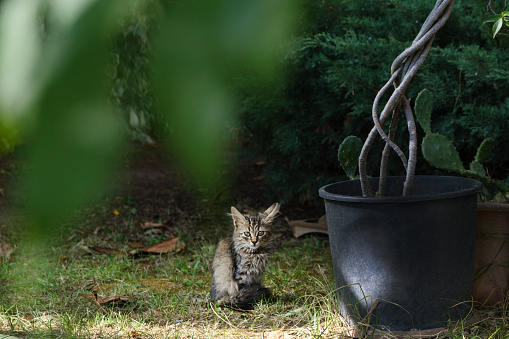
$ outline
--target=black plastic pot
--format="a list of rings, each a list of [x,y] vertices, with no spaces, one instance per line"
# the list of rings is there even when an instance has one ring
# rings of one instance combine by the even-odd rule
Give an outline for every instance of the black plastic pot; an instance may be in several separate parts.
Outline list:
[[[475,180],[457,177],[415,176],[413,196],[401,197],[405,177],[391,177],[387,179],[387,197],[362,198],[359,180],[346,181],[325,186],[319,190],[319,195],[325,199],[325,203],[335,279],[342,314],[351,324],[364,323],[380,329],[395,331],[407,331],[413,329],[426,329],[444,326],[450,320],[458,320],[466,316],[471,306],[477,194],[482,184]],[[370,183],[377,188],[379,178],[372,178]]]

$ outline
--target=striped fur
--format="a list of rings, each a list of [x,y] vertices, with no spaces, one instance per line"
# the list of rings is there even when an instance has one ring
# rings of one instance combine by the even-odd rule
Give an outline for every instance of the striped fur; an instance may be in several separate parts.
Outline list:
[[[249,215],[243,215],[234,207],[230,208],[234,226],[234,231],[231,237],[221,240],[217,246],[212,265],[211,300],[220,304],[242,309],[252,309],[252,305],[262,299],[270,297],[270,291],[262,286],[263,275],[268,262],[271,249],[272,222],[279,211],[279,204],[275,203],[264,212],[255,216]]]

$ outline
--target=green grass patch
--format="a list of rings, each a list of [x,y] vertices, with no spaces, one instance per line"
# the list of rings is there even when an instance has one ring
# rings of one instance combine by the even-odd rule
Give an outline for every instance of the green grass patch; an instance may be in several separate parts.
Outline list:
[[[16,215],[6,216],[0,221],[0,243],[8,244],[15,252],[0,257],[0,334],[14,335],[20,338],[265,338],[278,339],[301,338],[344,338],[348,333],[336,302],[330,250],[327,237],[310,235],[295,239],[289,233],[288,227],[282,218],[276,228],[277,233],[275,250],[265,276],[265,284],[272,290],[273,298],[259,303],[251,312],[240,312],[209,303],[210,267],[217,241],[232,230],[231,220],[226,214],[230,205],[220,199],[202,200],[186,196],[181,188],[161,184],[158,178],[156,184],[138,192],[129,191],[117,196],[103,197],[76,212],[63,221],[59,231],[47,241],[34,241],[26,230],[24,218]],[[475,308],[465,320],[450,325],[446,332],[433,336],[437,338],[509,338],[508,302],[492,308]],[[182,246],[163,253],[149,253],[141,250],[176,237]],[[367,331],[359,336],[373,337]],[[390,334],[385,334],[385,338],[395,338]]]

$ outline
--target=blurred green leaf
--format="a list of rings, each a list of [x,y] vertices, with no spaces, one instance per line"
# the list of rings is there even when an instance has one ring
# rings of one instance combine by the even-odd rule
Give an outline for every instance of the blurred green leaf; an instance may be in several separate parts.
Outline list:
[[[161,31],[156,45],[155,58],[154,82],[163,114],[169,123],[172,133],[170,140],[171,147],[195,173],[198,178],[204,181],[209,181],[213,179],[222,160],[227,141],[227,123],[232,117],[236,100],[230,88],[234,79],[243,73],[257,74],[261,79],[269,79],[273,75],[267,66],[272,60],[277,44],[290,33],[296,8],[292,1],[252,0],[241,1],[225,0],[216,2],[205,1],[185,2],[178,8],[172,8],[168,18],[161,24]]]
[[[122,1],[84,1],[79,8],[67,6],[67,19],[58,24],[36,60],[39,76],[36,83],[37,95],[30,106],[34,121],[32,129],[30,160],[31,166],[27,179],[28,209],[33,218],[39,234],[46,234],[53,228],[58,217],[70,211],[102,189],[115,162],[116,153],[122,137],[122,126],[118,116],[113,112],[107,102],[104,88],[105,68],[107,59],[106,48],[108,37],[116,28],[115,20],[122,12],[120,5]],[[57,7],[61,3],[56,1],[48,9],[48,17],[64,7]]]

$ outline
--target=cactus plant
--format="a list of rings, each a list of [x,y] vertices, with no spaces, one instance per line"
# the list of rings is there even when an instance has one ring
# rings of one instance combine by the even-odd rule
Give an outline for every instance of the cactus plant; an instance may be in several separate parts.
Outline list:
[[[355,177],[355,172],[357,167],[357,163],[362,147],[362,143],[361,139],[355,136],[346,137],[339,147],[338,152],[338,159],[343,169],[349,178],[352,179]]]
[[[433,98],[432,94],[429,90],[425,89],[418,94],[416,99],[414,109],[417,120],[426,133],[431,133],[431,118]]]
[[[475,161],[476,161],[480,163],[482,162],[488,157],[492,150],[494,146],[494,139],[492,138],[488,138],[484,140],[483,141],[476,152]]]
[[[455,147],[450,140],[440,134],[434,133],[429,133],[423,139],[421,148],[424,157],[429,163],[435,167],[452,172],[460,173],[465,170],[463,166],[459,155]]]
[[[509,202],[507,195],[509,188],[501,182],[489,177],[482,163],[490,154],[494,146],[494,139],[490,138],[486,138],[480,145],[477,150],[475,158],[470,164],[469,169],[465,169],[461,161],[459,154],[451,141],[444,136],[431,132],[430,123],[430,119],[423,119],[424,124],[418,119],[426,134],[422,143],[422,153],[427,162],[437,168],[451,172],[457,173],[463,176],[479,180],[486,186],[492,187],[501,192],[507,202]],[[430,96],[425,94],[426,108],[431,114],[432,105],[432,101],[429,101]],[[416,115],[418,108],[418,99],[415,105]],[[420,93],[419,98],[423,92]]]

